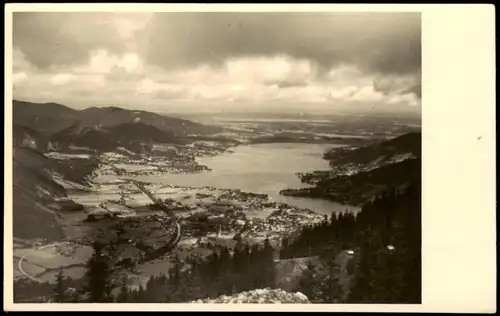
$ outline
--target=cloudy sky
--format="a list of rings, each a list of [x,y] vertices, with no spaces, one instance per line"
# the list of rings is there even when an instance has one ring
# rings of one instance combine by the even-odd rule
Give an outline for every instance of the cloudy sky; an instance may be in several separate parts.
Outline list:
[[[13,21],[13,83],[14,97],[21,100],[59,102],[80,108],[91,106],[117,106],[155,110],[238,109],[305,107],[312,109],[330,109],[363,107],[415,111],[420,111],[421,33],[420,13],[226,13],[218,12],[196,13],[33,13],[16,12]]]

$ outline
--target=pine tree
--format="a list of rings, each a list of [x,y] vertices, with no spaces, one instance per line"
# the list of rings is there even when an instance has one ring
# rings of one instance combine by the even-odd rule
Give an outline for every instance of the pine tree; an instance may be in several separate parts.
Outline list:
[[[108,265],[110,261],[109,257],[105,253],[104,245],[96,241],[93,245],[94,253],[88,261],[87,264],[87,271],[86,275],[87,281],[85,288],[89,301],[93,303],[103,303],[110,302],[114,299],[111,294],[112,286],[110,281],[111,271]]]
[[[189,299],[189,279],[190,279],[189,275],[190,271],[182,271],[181,267],[182,267],[180,263],[176,263],[170,270],[170,275],[169,282],[172,288],[171,294],[170,298],[171,302],[182,302]]]
[[[143,284],[141,284],[138,289],[137,291],[136,300],[139,303],[146,303],[145,294],[145,288]]]
[[[221,294],[231,294],[233,289],[233,279],[231,273],[233,269],[232,266],[233,260],[229,251],[228,247],[223,247],[221,251],[220,250],[219,261],[220,261],[218,274],[219,276],[219,288]]]
[[[201,275],[201,271],[198,263],[194,263],[190,271],[189,280],[190,290],[191,294],[195,299],[199,298],[203,298],[207,295],[206,294],[204,283]]]
[[[332,224],[336,223],[337,219],[337,213],[334,211],[332,211],[330,218],[330,224]]]
[[[57,303],[61,303],[65,302],[66,297],[65,296],[64,275],[64,270],[62,266],[61,266],[58,273],[56,277],[56,283],[54,289],[54,301]]]
[[[174,265],[169,271],[169,279],[173,289],[177,289],[180,285],[181,279],[181,264],[177,262]]]
[[[234,248],[234,252],[232,257],[231,276],[232,287],[231,290],[231,294],[234,294],[239,292],[241,287],[241,283],[240,274],[242,270],[243,258],[243,248],[240,243]]]
[[[267,287],[275,288],[276,284],[276,270],[274,260],[274,253],[275,251],[271,244],[269,239],[267,237],[264,242],[263,255],[262,261],[263,269],[263,274],[265,278],[263,282],[264,286]]]
[[[258,244],[254,244],[251,248],[251,251],[249,257],[249,263],[246,273],[251,277],[247,278],[248,283],[247,285],[249,289],[256,288],[265,288],[266,279],[264,267],[263,256],[263,252],[261,248]]]

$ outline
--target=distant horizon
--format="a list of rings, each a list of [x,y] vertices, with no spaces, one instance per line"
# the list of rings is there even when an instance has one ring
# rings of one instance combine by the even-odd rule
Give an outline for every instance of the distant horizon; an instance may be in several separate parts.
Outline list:
[[[203,109],[195,108],[188,109],[179,107],[167,108],[169,107],[145,109],[138,107],[129,107],[118,104],[108,104],[81,106],[75,106],[69,103],[54,101],[35,101],[27,99],[13,98],[13,101],[30,103],[42,106],[46,104],[59,104],[77,111],[84,110],[91,108],[109,108],[113,107],[133,111],[143,111],[166,115],[182,115],[193,116],[210,114],[215,115],[289,115],[298,116],[303,115],[307,116],[328,115],[374,115],[403,116],[421,120],[421,115],[420,111],[390,111],[390,109],[382,109],[379,107],[371,107],[365,106],[352,109],[346,107],[334,109],[330,108],[314,109],[301,108],[299,103],[296,107],[292,106],[284,107],[263,107],[222,109],[206,108]]]

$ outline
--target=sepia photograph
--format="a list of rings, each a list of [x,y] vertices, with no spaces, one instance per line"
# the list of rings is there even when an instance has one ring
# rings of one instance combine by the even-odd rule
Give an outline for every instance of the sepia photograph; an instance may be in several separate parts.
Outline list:
[[[12,60],[10,105],[12,110],[12,170],[12,235],[12,295],[14,303],[44,303],[345,304],[422,304],[422,147],[422,86],[422,13],[418,11],[267,11],[112,11],[31,11],[12,12]]]

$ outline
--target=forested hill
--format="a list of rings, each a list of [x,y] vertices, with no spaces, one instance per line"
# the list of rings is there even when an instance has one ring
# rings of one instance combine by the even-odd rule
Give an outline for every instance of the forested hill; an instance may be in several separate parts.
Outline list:
[[[326,152],[323,157],[328,160],[333,168],[343,165],[361,166],[379,163],[383,161],[389,161],[403,155],[411,155],[417,158],[421,157],[421,132],[412,132],[384,141],[379,141],[369,145],[353,149],[348,147],[346,148],[335,148]]]
[[[350,205],[361,205],[392,186],[402,188],[415,181],[420,181],[421,175],[421,159],[409,159],[404,161],[383,166],[369,171],[357,173],[352,175],[344,175],[333,177],[326,177],[318,181],[315,186],[310,188],[282,190],[280,193],[284,195],[326,199]]]
[[[280,191],[282,195],[316,198],[320,198],[351,205],[361,205],[390,187],[403,188],[416,181],[420,181],[421,173],[421,133],[413,132],[388,140],[357,148],[347,147],[333,149],[325,153],[324,158],[329,160],[332,170],[316,171],[300,175],[303,182],[313,184],[313,187],[300,189],[287,189]]]
[[[421,302],[421,190],[419,181],[403,190],[389,190],[371,202],[365,204],[358,215],[344,214],[338,217],[333,216],[322,223],[305,227],[299,236],[293,240],[284,240],[280,258],[288,258],[312,256],[319,256],[324,263],[324,267],[311,266],[307,273],[303,276],[298,289],[313,302],[323,302],[342,301],[350,303],[382,303],[417,304]],[[349,248],[351,253],[346,275],[340,278],[336,278],[334,259],[338,253]],[[346,297],[342,297],[341,283],[348,283],[348,292]]]

